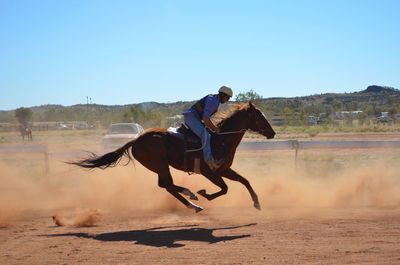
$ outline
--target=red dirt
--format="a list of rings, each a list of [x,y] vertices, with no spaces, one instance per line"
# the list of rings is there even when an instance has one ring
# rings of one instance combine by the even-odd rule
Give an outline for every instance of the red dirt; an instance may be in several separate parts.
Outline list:
[[[44,214],[19,222],[11,227],[1,229],[1,264],[400,264],[400,211],[391,209],[386,210],[356,209],[339,210],[327,209],[319,209],[317,214],[307,214],[307,209],[296,217],[286,215],[293,209],[267,209],[260,212],[252,209],[223,209],[219,208],[205,211],[196,215],[183,209],[173,212],[157,211],[127,211],[123,215],[111,213],[96,226],[83,228],[67,227],[58,227],[53,225],[48,215]]]
[[[0,264],[82,264],[86,265],[99,264],[265,264],[400,264],[400,159],[399,150],[357,150],[301,151],[296,164],[293,151],[245,152],[237,154],[233,168],[246,177],[259,195],[262,211],[254,209],[249,195],[242,185],[228,180],[229,193],[210,202],[201,197],[197,203],[206,209],[198,214],[185,208],[171,196],[157,186],[157,177],[138,164],[104,170],[86,171],[65,165],[59,161],[51,161],[49,175],[43,173],[40,158],[26,157],[25,161],[2,158],[0,165]],[[205,188],[212,193],[218,190],[200,175],[191,175],[172,170],[175,182],[194,191]]]

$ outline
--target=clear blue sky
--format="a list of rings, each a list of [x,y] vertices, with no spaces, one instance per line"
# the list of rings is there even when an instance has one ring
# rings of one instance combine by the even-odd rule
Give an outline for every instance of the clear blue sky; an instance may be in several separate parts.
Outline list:
[[[44,1],[0,0],[0,110],[5,110],[49,104],[61,104],[67,106],[86,102],[86,96],[91,97],[93,103],[111,105],[154,101],[162,103],[194,100],[216,91],[222,85],[228,85],[237,93],[252,89],[264,97],[292,97],[331,92],[336,93],[360,91],[373,84],[400,88],[400,1],[375,0],[315,1],[255,1],[215,0],[187,1],[150,0],[146,1],[55,0]]]

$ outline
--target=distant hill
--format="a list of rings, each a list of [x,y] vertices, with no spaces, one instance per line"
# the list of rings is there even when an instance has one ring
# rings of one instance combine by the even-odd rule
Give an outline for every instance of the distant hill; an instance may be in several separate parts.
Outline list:
[[[372,86],[368,86],[367,89],[358,92],[348,93],[330,93],[306,96],[302,97],[284,98],[270,98],[264,99],[264,103],[269,104],[276,102],[292,102],[295,106],[291,107],[301,106],[306,107],[306,106],[327,105],[331,104],[335,102],[339,105],[345,106],[349,104],[356,105],[353,107],[357,108],[358,105],[367,104],[374,104],[379,106],[386,105],[391,105],[395,101],[400,99],[400,90],[393,88],[389,87],[379,86],[374,85]]]
[[[155,102],[143,102],[145,103],[141,103],[137,104],[137,106],[144,110],[151,109],[156,109],[162,105],[162,104]]]
[[[363,90],[358,92],[348,93],[330,93],[288,98],[264,98],[259,103],[259,107],[268,115],[297,115],[295,119],[301,116],[303,120],[308,115],[317,115],[320,113],[326,113],[331,116],[335,111],[348,111],[361,110],[369,116],[379,116],[382,111],[393,113],[400,113],[400,90],[390,87],[376,85],[372,85]],[[151,111],[160,113],[163,117],[173,116],[181,113],[192,105],[196,100],[185,102],[180,101],[173,103],[144,102],[139,104],[117,105],[79,104],[73,106],[51,105],[46,105],[30,107],[34,114],[32,120],[39,121],[64,121],[83,120],[94,123],[99,122],[104,125],[114,122],[119,122],[127,119],[126,112],[133,108],[138,108],[145,112]],[[0,123],[5,122],[15,122],[14,111],[0,111]]]
[[[368,86],[366,90],[361,91],[361,93],[387,93],[398,92],[400,91],[396,89],[391,87],[387,87],[374,85],[370,85],[372,86]]]

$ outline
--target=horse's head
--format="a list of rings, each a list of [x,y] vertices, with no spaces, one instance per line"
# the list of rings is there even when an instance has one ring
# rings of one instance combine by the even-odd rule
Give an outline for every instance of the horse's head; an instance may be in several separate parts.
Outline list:
[[[275,134],[275,133],[271,126],[267,120],[265,115],[257,108],[250,102],[248,103],[247,112],[247,123],[248,129],[249,129],[260,134],[265,136],[269,139],[270,139],[274,138]]]

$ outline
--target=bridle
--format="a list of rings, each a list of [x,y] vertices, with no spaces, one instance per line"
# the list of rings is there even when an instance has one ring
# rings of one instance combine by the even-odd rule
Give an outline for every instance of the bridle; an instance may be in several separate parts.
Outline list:
[[[222,132],[218,133],[218,135],[222,135],[233,134],[246,132],[248,129],[240,129],[242,130],[234,131]]]

